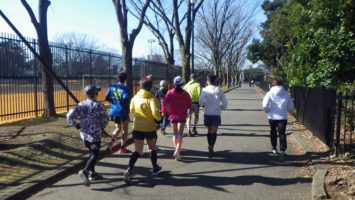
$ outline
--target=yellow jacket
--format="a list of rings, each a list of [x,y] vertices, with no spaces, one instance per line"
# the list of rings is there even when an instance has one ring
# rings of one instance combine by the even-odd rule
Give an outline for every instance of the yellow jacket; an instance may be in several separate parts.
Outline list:
[[[151,132],[156,131],[156,121],[160,121],[162,118],[160,111],[160,105],[157,98],[151,93],[148,91],[141,89],[132,99],[130,105],[130,113],[135,115],[133,123],[133,130],[138,131],[147,132]]]
[[[190,80],[186,85],[185,83],[184,90],[189,93],[190,96],[193,103],[197,103],[199,102],[199,98],[201,94],[201,88],[200,83],[197,82],[193,80]]]

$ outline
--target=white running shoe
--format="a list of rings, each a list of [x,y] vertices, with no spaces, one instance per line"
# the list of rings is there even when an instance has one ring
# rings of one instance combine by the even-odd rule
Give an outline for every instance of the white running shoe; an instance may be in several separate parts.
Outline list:
[[[88,174],[83,170],[80,170],[78,173],[78,174],[83,180],[83,184],[88,187],[89,187],[91,183],[90,182],[88,178]]]
[[[131,178],[133,174],[132,170],[130,168],[126,169],[126,170],[123,175],[124,175],[124,180],[127,184],[131,184]]]
[[[173,157],[174,157],[176,161],[181,161],[180,153],[179,152],[175,152],[173,155]]]

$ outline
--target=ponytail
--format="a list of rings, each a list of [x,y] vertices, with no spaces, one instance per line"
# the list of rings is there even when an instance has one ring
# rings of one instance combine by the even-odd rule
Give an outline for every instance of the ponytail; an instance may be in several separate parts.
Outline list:
[[[179,93],[183,92],[184,91],[182,87],[182,84],[178,85],[175,85],[175,91]]]

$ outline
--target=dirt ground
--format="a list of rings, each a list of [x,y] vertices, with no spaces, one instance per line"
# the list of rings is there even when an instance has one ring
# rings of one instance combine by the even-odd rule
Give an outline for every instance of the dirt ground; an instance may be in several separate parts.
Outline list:
[[[19,185],[36,179],[47,170],[51,170],[56,168],[82,156],[87,154],[87,149],[82,143],[78,130],[72,127],[69,127],[64,114],[48,119],[39,119],[41,118],[20,121],[18,122],[0,125],[0,193],[10,191]],[[110,121],[108,126],[105,130],[110,134],[114,129],[114,124]],[[102,145],[106,144],[110,141],[111,137],[103,137]]]
[[[308,130],[294,118],[291,115],[288,120],[292,130],[293,134],[297,134],[307,145],[310,149],[318,155],[320,160],[321,160],[328,170],[328,172],[325,178],[325,188],[328,195],[327,199],[336,200],[355,200],[355,159],[353,158],[349,159],[349,158],[334,157],[333,155],[330,155],[330,151],[329,147],[316,137]],[[315,169],[312,165],[308,167],[304,167],[304,173],[306,174],[313,175],[315,173]]]

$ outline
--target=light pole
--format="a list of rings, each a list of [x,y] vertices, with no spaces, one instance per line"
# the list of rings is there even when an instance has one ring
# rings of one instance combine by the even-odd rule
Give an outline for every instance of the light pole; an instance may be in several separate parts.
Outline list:
[[[192,33],[191,31],[192,37],[192,58],[191,56],[192,63],[191,68],[191,72],[194,73],[194,24],[195,18],[194,11],[194,7],[196,0],[190,0],[190,2],[192,5],[192,30],[191,28]]]
[[[149,38],[148,43],[150,43],[150,56],[148,57],[151,57],[147,60],[151,60],[152,58],[152,43],[156,42],[155,41],[154,39],[150,39]]]

